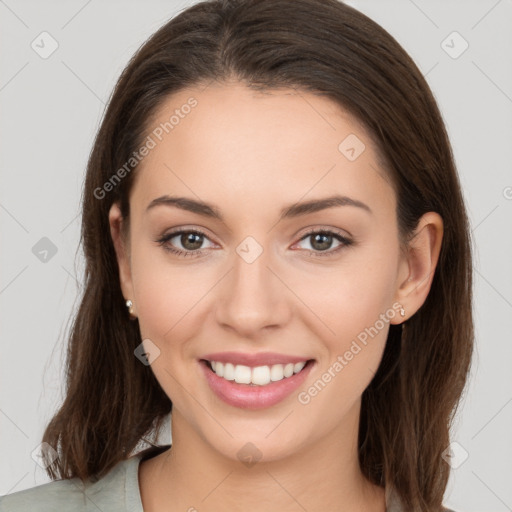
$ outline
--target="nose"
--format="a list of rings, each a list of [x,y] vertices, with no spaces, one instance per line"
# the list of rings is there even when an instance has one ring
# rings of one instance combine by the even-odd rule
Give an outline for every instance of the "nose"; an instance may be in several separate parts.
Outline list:
[[[216,320],[225,329],[235,331],[240,337],[249,338],[255,338],[262,335],[266,331],[282,327],[289,321],[291,314],[290,300],[292,295],[280,279],[272,263],[269,251],[265,250],[254,259],[254,254],[250,255],[244,254],[243,247],[234,254],[232,269],[223,280],[217,297],[216,314]],[[255,247],[249,247],[250,251],[254,251]]]

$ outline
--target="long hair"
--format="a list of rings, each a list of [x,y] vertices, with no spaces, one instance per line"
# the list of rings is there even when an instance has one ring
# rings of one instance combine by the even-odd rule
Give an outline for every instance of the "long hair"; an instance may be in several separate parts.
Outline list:
[[[150,370],[134,356],[134,349],[142,342],[137,321],[130,321],[121,291],[116,256],[109,230],[108,213],[113,202],[119,202],[124,219],[130,219],[128,196],[138,167],[126,171],[126,164],[143,143],[153,115],[169,95],[191,86],[235,79],[254,89],[291,88],[327,97],[355,116],[364,126],[378,148],[380,162],[396,191],[398,229],[405,240],[413,231],[423,213],[437,211],[444,221],[444,237],[430,292],[423,305],[404,327],[391,325],[380,367],[362,397],[358,445],[360,466],[364,476],[377,485],[394,487],[408,510],[439,511],[451,469],[441,455],[450,443],[450,428],[467,381],[473,349],[471,240],[468,220],[448,136],[433,94],[417,66],[392,36],[362,13],[336,0],[209,0],[191,6],[170,20],[142,45],[123,71],[115,87],[89,157],[82,201],[81,243],[86,261],[83,295],[70,332],[67,361],[66,398],[44,432],[43,440],[56,449],[59,456],[52,464],[48,454],[47,472],[52,479],[100,477],[135,450],[141,440],[158,430],[173,405]],[[112,183],[124,165],[123,178]]]

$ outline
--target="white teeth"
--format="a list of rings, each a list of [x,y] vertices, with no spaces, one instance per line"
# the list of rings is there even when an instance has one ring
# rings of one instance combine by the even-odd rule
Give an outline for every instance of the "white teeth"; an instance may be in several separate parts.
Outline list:
[[[235,378],[234,377],[235,382],[243,384],[250,384],[251,382],[251,368],[246,366],[240,365],[235,366],[235,370],[234,374]]]
[[[265,385],[269,383],[271,379],[271,372],[269,366],[260,366],[252,369],[252,374],[251,383],[258,385]]]
[[[283,374],[284,372],[284,377],[289,377],[292,375],[293,375],[294,368],[294,364],[292,363],[289,363],[284,366]]]
[[[234,380],[235,378],[235,373],[233,364],[229,363],[223,364],[224,368],[224,372],[223,377],[227,380]],[[218,363],[220,364],[215,366],[222,366],[222,363]]]
[[[262,386],[290,377],[294,374],[299,373],[306,364],[306,360],[298,363],[277,364],[270,366],[265,366],[251,367],[243,365],[237,365],[235,366],[231,363],[226,363],[210,361],[211,366],[213,370],[219,377],[242,384],[252,384]]]
[[[297,373],[301,371],[305,365],[307,363],[303,362],[299,362],[294,365],[294,373]]]
[[[279,364],[275,365],[273,365],[270,369],[270,379],[273,381],[278,381],[283,379],[284,378],[284,374],[283,369],[284,369],[283,365]]]

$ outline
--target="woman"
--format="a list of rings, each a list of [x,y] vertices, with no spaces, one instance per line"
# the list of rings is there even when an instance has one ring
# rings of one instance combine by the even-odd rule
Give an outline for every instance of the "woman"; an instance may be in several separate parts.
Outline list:
[[[390,35],[363,14],[335,0],[215,0],[196,4],[167,23],[140,48],[120,77],[91,152],[83,196],[82,240],[87,264],[84,295],[70,337],[66,399],[44,433],[48,475],[60,480],[1,498],[0,510],[85,510],[88,506],[107,511],[248,510],[440,511],[450,469],[443,456],[450,444],[449,430],[468,376],[473,344],[471,256],[466,211],[446,132],[432,93],[413,61]],[[141,440],[150,440],[171,410],[172,444],[136,452]]]

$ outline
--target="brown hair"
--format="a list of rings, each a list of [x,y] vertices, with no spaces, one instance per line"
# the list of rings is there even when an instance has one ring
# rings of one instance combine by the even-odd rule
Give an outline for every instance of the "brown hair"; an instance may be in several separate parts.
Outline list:
[[[382,362],[369,387],[363,392],[359,436],[359,460],[364,475],[375,484],[395,487],[407,510],[439,511],[451,468],[441,457],[450,442],[449,431],[467,380],[473,348],[471,243],[464,203],[446,130],[434,98],[422,74],[401,46],[380,26],[356,10],[335,0],[210,0],[193,5],[165,24],[137,51],[118,80],[90,155],[82,200],[83,210],[81,239],[86,261],[84,293],[70,333],[67,363],[66,400],[47,427],[42,440],[58,448],[59,457],[46,468],[51,478],[100,477],[133,452],[142,438],[157,431],[173,405],[148,367],[141,364],[132,352],[142,342],[137,322],[129,320],[120,287],[117,261],[109,229],[108,213],[113,202],[119,201],[124,218],[129,219],[129,194],[137,167],[101,198],[97,193],[140,146],[152,116],[169,95],[189,86],[236,79],[255,89],[290,87],[328,97],[359,119],[375,141],[397,196],[397,217],[401,236],[411,234],[424,212],[437,211],[444,221],[444,238],[430,293],[420,310],[402,327],[391,324]]]

